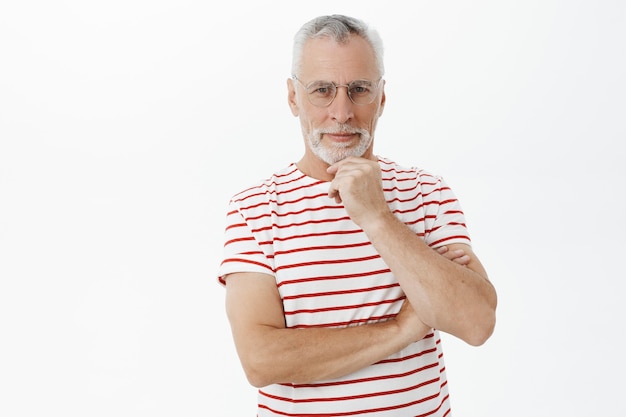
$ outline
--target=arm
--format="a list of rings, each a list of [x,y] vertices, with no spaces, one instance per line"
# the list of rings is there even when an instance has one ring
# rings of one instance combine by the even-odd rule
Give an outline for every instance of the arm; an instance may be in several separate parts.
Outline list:
[[[480,345],[489,338],[495,325],[496,292],[479,260],[468,245],[458,244],[448,245],[451,252],[462,250],[467,257],[465,266],[458,262],[452,262],[444,256],[440,256],[412,231],[395,217],[388,208],[381,186],[380,168],[375,161],[359,158],[348,158],[328,168],[328,172],[335,175],[329,190],[329,196],[343,202],[352,220],[364,230],[377,250],[393,272],[421,321],[429,326],[452,334],[473,345]]]
[[[379,361],[421,339],[432,329],[421,323],[409,304],[405,303],[394,320],[345,328],[324,328],[290,329],[285,327],[282,304],[273,276],[257,273],[234,273],[226,277],[226,308],[238,354],[247,378],[253,386],[260,387],[275,383],[288,382],[303,383],[339,377]]]

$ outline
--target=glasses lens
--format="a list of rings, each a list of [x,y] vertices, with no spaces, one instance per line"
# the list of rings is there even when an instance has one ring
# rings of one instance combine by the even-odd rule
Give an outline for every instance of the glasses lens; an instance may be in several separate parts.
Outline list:
[[[308,85],[306,89],[309,99],[312,104],[319,106],[325,106],[329,104],[334,99],[336,92],[336,87],[333,83],[322,81],[315,81]]]
[[[331,82],[327,81],[316,81],[312,82],[305,87],[309,101],[314,105],[322,107],[328,106],[335,98],[338,87],[346,87],[349,96],[352,102],[358,105],[366,105],[372,103],[376,98],[380,81],[377,83],[367,80],[355,80],[346,85],[338,86]]]
[[[376,96],[376,90],[374,85],[371,81],[363,80],[357,80],[352,82],[348,86],[348,92],[351,99],[355,104],[359,104],[363,105],[372,103]]]

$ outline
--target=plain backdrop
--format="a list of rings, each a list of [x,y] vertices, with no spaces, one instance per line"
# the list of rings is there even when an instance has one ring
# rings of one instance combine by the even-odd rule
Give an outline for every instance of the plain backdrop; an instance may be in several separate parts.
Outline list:
[[[499,293],[498,324],[492,337],[484,346],[473,348],[446,334],[443,341],[455,416],[624,416],[624,256],[626,252],[626,205],[624,201],[626,118],[626,3],[619,1],[366,1],[245,1],[213,2],[189,0],[25,1],[0,3],[0,416],[254,416],[257,396],[240,369],[224,310],[224,290],[216,283],[228,197],[298,158],[304,150],[298,124],[286,104],[286,80],[290,73],[292,36],[302,23],[320,14],[343,13],[362,18],[379,30],[385,43],[387,105],[376,135],[376,152],[405,165],[415,165],[444,176],[462,202],[475,248]]]

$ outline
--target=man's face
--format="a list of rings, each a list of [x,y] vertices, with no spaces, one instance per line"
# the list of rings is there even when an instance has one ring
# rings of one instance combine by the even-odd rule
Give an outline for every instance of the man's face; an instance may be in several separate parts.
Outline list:
[[[356,156],[369,158],[373,156],[373,137],[378,117],[382,114],[385,98],[383,87],[384,81],[378,82],[381,76],[377,68],[374,53],[370,45],[362,37],[352,36],[346,44],[340,44],[328,38],[312,39],[305,44],[300,72],[297,76],[299,81],[290,80],[288,84],[289,88],[289,103],[293,114],[300,118],[301,126],[306,145],[305,159],[317,158],[330,165],[350,156]],[[305,86],[316,81],[325,81],[332,82],[336,85],[345,85],[356,80],[370,80],[376,93],[374,100],[369,104],[356,104],[351,101],[346,87],[339,87],[333,101],[327,106],[316,106],[308,100]]]

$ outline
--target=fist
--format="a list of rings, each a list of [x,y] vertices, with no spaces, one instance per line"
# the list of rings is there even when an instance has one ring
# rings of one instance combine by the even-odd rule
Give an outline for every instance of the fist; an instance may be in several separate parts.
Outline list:
[[[327,172],[334,175],[329,188],[328,196],[335,199],[336,203],[343,203],[346,210],[353,221],[362,227],[364,222],[377,219],[382,215],[390,213],[383,193],[381,171],[377,161],[370,160],[364,158],[350,157],[328,167]]]

